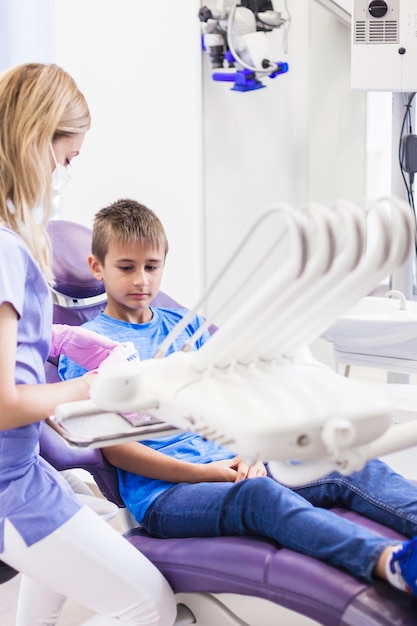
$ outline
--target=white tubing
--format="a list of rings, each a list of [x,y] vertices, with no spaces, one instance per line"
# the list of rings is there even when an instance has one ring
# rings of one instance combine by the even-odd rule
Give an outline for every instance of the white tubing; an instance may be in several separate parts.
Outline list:
[[[309,343],[323,332],[341,315],[361,298],[366,295],[388,274],[402,263],[406,257],[411,244],[411,237],[410,220],[405,216],[402,208],[394,207],[392,211],[392,219],[394,224],[388,223],[381,207],[375,203],[371,208],[373,217],[377,219],[374,228],[378,226],[378,245],[372,250],[368,249],[356,270],[347,276],[345,280],[328,289],[327,293],[322,293],[321,298],[316,298],[312,300],[308,309],[301,307],[299,315],[295,317],[292,327],[288,329],[286,343],[281,342],[280,346],[283,353],[288,355],[293,354],[301,347]],[[270,353],[275,348],[271,344]]]
[[[164,340],[156,353],[155,358],[163,357],[175,339],[186,327],[196,314],[201,312],[201,308],[222,281],[227,274],[229,269],[234,266],[237,261],[256,231],[259,229],[262,224],[273,217],[282,217],[289,231],[289,235],[294,238],[294,254],[299,253],[299,259],[294,257],[292,267],[289,263],[288,271],[293,274],[294,278],[301,272],[305,264],[303,245],[304,237],[304,226],[297,212],[291,206],[284,204],[278,204],[273,206],[262,215],[255,223],[209,287],[196,304],[180,322],[175,327]],[[212,317],[206,321],[204,328],[194,334],[187,343],[192,344],[213,322]],[[245,275],[237,288],[228,296],[225,306],[232,301],[239,289],[246,279]],[[262,257],[259,265],[263,263],[265,257]],[[279,244],[281,237],[278,237],[276,244]]]
[[[314,319],[314,308],[319,309],[319,314],[323,315],[320,299],[346,278],[349,273],[354,271],[362,255],[365,241],[363,224],[364,219],[357,209],[353,215],[354,219],[345,219],[342,223],[334,217],[335,211],[321,207],[313,207],[314,212],[320,210],[320,219],[326,219],[330,228],[328,235],[329,239],[334,240],[336,245],[339,239],[339,250],[335,249],[331,260],[331,267],[322,276],[315,274],[309,275],[304,283],[299,285],[297,290],[294,286],[292,300],[287,299],[276,303],[271,302],[270,306],[274,308],[274,315],[271,315],[271,322],[268,327],[264,326],[259,329],[255,348],[257,353],[247,351],[238,361],[248,362],[256,356],[265,360],[269,360],[285,353],[284,346],[286,342],[296,339]],[[317,240],[312,252],[312,263],[320,253],[321,241]],[[340,230],[343,235],[343,244],[340,243]]]
[[[285,486],[292,487],[298,487],[319,479],[337,469],[336,463],[326,460],[321,460],[314,462],[305,462],[293,464],[289,464],[283,461],[268,461],[268,467],[274,479]]]

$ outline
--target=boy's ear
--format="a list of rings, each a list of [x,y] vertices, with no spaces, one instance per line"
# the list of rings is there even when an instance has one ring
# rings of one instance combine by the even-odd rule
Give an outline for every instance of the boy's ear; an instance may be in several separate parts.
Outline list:
[[[90,270],[93,275],[97,280],[101,280],[103,279],[102,272],[102,268],[101,264],[95,255],[91,254],[90,254],[87,259],[90,269]]]

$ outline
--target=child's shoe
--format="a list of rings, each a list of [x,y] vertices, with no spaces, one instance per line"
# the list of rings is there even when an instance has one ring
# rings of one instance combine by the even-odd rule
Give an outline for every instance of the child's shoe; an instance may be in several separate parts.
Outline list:
[[[390,572],[395,579],[396,586],[407,592],[417,596],[417,536],[406,543],[392,554],[389,564]]]

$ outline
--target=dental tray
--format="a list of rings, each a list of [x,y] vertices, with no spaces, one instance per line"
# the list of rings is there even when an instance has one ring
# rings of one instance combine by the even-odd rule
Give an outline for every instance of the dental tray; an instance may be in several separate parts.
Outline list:
[[[52,428],[64,439],[68,446],[78,448],[98,448],[134,440],[148,439],[157,436],[166,436],[180,432],[179,429],[156,418],[140,414],[126,414],[115,412],[102,411],[90,401],[82,401],[63,404],[56,407],[55,414],[46,419],[46,423]]]

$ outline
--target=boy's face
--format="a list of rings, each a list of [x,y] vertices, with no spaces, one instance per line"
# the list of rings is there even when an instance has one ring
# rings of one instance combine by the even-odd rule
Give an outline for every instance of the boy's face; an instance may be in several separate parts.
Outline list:
[[[105,313],[111,317],[132,323],[143,323],[151,320],[152,315],[148,305],[159,291],[164,266],[165,252],[164,248],[156,249],[151,246],[144,246],[139,243],[124,245],[116,241],[110,241],[103,266],[94,255],[90,255],[88,261],[93,275],[99,280],[103,280],[107,294],[108,302]]]

